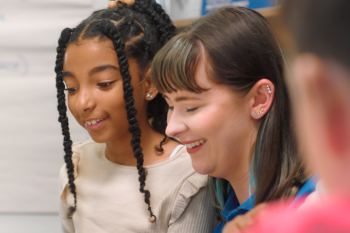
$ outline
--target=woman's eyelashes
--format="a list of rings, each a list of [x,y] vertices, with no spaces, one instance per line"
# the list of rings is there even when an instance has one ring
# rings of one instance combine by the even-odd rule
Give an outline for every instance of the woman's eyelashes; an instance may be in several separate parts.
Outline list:
[[[186,112],[193,112],[197,110],[199,108],[186,108]]]
[[[198,108],[199,107],[195,108],[190,108],[186,107],[185,110],[186,108],[186,112],[193,112],[197,110]],[[167,109],[169,111],[173,111],[174,110],[174,106],[168,106]]]

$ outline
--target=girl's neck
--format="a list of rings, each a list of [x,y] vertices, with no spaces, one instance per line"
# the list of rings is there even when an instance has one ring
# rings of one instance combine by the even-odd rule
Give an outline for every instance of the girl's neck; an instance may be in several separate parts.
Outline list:
[[[149,165],[164,161],[171,155],[167,152],[169,148],[171,150],[172,146],[167,146],[167,150],[162,153],[160,153],[155,150],[155,146],[159,146],[159,144],[164,138],[164,136],[153,129],[148,123],[140,124],[141,134],[141,144],[142,152],[144,156],[144,165]],[[131,133],[127,132],[123,137],[117,140],[106,143],[106,158],[112,162],[122,165],[129,166],[136,166],[137,164],[136,158],[134,156],[133,150],[130,144],[132,138]]]

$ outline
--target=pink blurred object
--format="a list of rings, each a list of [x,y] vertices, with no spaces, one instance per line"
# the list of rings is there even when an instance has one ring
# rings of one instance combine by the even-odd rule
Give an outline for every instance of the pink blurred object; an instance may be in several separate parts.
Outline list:
[[[252,225],[247,229],[242,232],[247,233],[350,233],[350,197],[333,197],[331,198],[325,198],[319,201],[304,205],[299,209],[287,210],[289,205],[282,205],[273,204],[262,211],[261,211]]]

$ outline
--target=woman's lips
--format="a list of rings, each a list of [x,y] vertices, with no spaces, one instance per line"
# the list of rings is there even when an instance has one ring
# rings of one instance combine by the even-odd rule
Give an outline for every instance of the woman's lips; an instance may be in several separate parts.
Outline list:
[[[204,145],[205,143],[206,145],[207,139],[200,139],[200,140],[189,142],[183,142],[186,146],[187,152],[191,154],[198,152]]]

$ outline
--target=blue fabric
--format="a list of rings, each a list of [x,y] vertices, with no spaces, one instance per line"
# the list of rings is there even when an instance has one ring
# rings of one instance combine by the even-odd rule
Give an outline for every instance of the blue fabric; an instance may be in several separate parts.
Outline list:
[[[319,176],[317,175],[315,175],[307,181],[301,188],[294,199],[290,205],[290,207],[294,207],[297,203],[299,205],[301,204],[301,200],[306,198],[311,192],[315,191],[316,185],[319,179]]]
[[[255,193],[246,201],[241,205],[240,206],[238,200],[236,197],[235,193],[232,189],[230,193],[230,194],[225,204],[225,209],[221,212],[223,216],[226,220],[227,222],[239,215],[245,214],[245,213],[254,208],[255,197]],[[302,199],[306,197],[312,192],[315,190],[315,186],[319,179],[318,175],[315,175],[305,183],[302,187],[297,194],[295,198],[292,202],[290,206],[291,207],[297,204],[298,203],[299,204]],[[216,227],[214,231],[214,233],[221,233],[225,223],[221,221]]]
[[[223,216],[226,220],[227,222],[231,220],[237,216],[237,215],[241,215],[244,214],[250,210],[254,207],[255,195],[254,193],[247,201],[245,201],[241,206],[239,203],[234,191],[232,190],[225,204],[225,209],[221,212]],[[214,233],[221,233],[225,223],[221,221],[216,227],[214,231]]]

